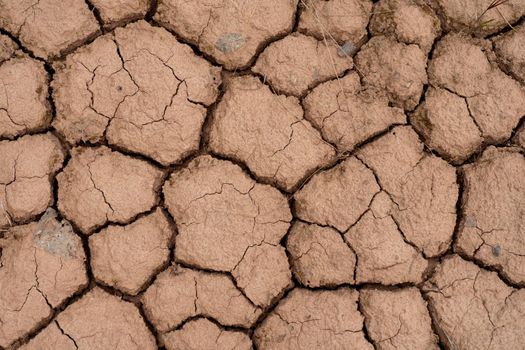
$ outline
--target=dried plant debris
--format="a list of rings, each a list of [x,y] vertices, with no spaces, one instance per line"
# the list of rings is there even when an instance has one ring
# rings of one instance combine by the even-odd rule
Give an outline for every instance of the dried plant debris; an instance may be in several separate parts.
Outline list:
[[[430,3],[443,18],[443,22],[447,31],[460,31],[472,33],[479,36],[486,36],[497,32],[505,28],[512,28],[512,24],[525,14],[525,3],[520,0],[435,0]]]

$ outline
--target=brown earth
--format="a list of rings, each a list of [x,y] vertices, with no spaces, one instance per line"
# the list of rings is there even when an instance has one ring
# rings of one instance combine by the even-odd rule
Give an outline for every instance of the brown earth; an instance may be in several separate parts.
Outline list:
[[[480,350],[525,350],[525,12],[524,0],[231,0],[0,0],[0,350],[150,349],[173,350]]]

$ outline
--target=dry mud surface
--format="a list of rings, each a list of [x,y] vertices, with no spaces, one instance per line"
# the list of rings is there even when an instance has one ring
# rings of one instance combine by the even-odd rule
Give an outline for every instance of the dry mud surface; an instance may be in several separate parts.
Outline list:
[[[525,0],[0,0],[0,350],[149,350],[525,350]]]

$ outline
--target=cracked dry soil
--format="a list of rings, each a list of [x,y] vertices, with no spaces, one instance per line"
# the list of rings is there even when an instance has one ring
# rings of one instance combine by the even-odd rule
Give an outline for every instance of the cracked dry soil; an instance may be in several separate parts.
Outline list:
[[[180,350],[500,350],[524,350],[525,346],[525,0],[508,0],[494,8],[489,0],[0,0],[0,350],[149,349]]]

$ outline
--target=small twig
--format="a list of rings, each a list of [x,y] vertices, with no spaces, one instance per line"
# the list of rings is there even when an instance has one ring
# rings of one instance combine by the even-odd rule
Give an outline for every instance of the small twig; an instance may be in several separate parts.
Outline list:
[[[489,11],[494,8],[502,18],[511,29],[515,29],[514,28],[506,18],[500,10],[499,7],[500,6],[506,3],[511,0],[493,0],[491,3],[482,13],[477,19],[481,28],[485,27],[493,21],[492,19],[485,21],[481,22],[481,18]]]
[[[1,202],[0,201],[0,206],[2,210],[4,213],[4,214],[7,219],[8,223],[10,227],[13,226],[13,223],[11,218],[9,214],[5,208],[4,204]]]
[[[514,30],[514,28],[502,13],[499,9],[499,8],[496,7],[496,9],[501,17],[502,17],[509,27],[513,30]]]

